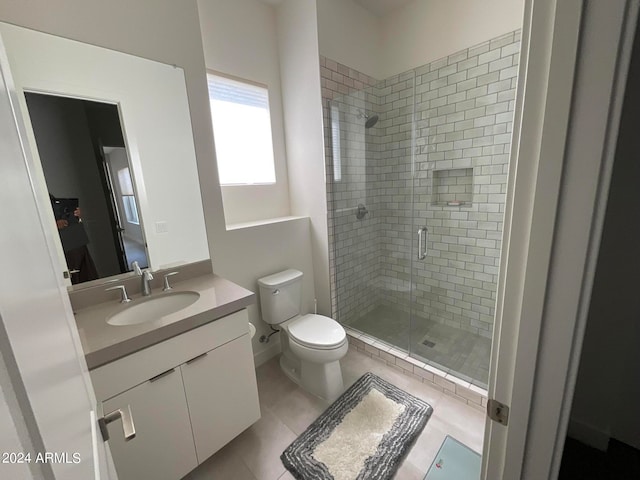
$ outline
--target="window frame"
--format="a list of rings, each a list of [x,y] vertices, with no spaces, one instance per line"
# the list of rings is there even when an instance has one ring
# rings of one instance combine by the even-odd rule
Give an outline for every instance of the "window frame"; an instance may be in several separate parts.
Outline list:
[[[271,96],[269,86],[263,83],[212,69],[206,69],[207,89],[209,93],[209,76],[218,77],[240,83],[264,89],[267,95],[267,102],[269,122],[269,136],[271,143],[271,157],[274,181],[270,182],[234,183],[222,183],[220,177],[220,173],[218,152],[215,145],[215,129],[213,117],[211,115],[212,127],[211,131],[214,139],[214,151],[216,155],[216,167],[219,175],[218,184],[221,188],[231,188],[266,187],[279,185],[278,178],[278,169],[276,155],[274,132],[273,124],[274,120],[271,105]],[[211,102],[211,98],[209,94],[209,111],[212,115]]]

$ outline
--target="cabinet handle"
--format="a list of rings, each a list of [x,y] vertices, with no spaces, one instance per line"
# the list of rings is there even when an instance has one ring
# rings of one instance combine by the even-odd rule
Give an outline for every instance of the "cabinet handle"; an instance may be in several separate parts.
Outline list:
[[[98,422],[103,439],[105,442],[109,440],[109,434],[107,425],[121,418],[125,441],[128,441],[136,437],[135,425],[134,424],[130,405],[128,405],[123,409],[118,409],[98,418]],[[102,409],[102,405],[99,406],[100,410]]]
[[[148,381],[150,382],[154,382],[174,372],[175,370],[175,368],[173,368],[171,369],[159,374],[159,375],[153,377]]]
[[[187,365],[192,363],[198,360],[207,356],[209,352],[205,352],[205,353],[199,355],[191,359],[186,362]]]

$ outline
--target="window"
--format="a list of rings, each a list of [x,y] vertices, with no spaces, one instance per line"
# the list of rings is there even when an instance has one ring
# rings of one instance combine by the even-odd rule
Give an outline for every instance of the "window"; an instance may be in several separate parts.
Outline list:
[[[216,75],[208,74],[208,83],[210,103],[220,184],[229,185],[272,184],[276,182],[268,92],[266,88]]]
[[[340,122],[339,117],[340,113],[337,105],[331,104],[330,108],[331,124],[332,152],[333,165],[334,181],[338,182],[342,180],[341,150],[340,127]]]
[[[139,220],[136,202],[134,194],[130,172],[128,167],[118,169],[118,181],[120,188],[125,215],[127,222],[134,224],[139,225]]]

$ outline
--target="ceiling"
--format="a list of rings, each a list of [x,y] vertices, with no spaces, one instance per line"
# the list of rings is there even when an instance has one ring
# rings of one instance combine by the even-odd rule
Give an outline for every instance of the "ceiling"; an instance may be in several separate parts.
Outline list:
[[[414,1],[415,0],[351,0],[355,3],[369,11],[376,16],[381,17]],[[282,0],[259,0],[264,3],[276,6],[282,2]]]
[[[402,7],[414,1],[415,0],[352,0],[357,4],[379,17],[382,17],[389,13]]]

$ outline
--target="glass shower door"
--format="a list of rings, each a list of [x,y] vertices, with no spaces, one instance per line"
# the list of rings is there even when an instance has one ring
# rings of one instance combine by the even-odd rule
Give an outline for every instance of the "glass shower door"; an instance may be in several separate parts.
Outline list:
[[[329,209],[329,225],[332,248],[330,262],[332,269],[334,317],[342,324],[372,337],[386,345],[407,352],[409,348],[410,319],[413,284],[412,280],[413,168],[413,145],[414,73],[395,76],[366,89],[331,100],[328,105],[327,135],[331,149],[327,166]]]
[[[513,114],[513,101],[516,85],[515,73],[516,55],[508,59],[503,69],[478,77],[474,59],[466,59],[472,52],[489,51],[493,56],[505,51],[517,51],[517,37],[513,33],[500,37],[500,42],[488,42],[474,49],[457,53],[416,70],[415,135],[415,148],[414,222],[412,232],[414,236],[413,295],[411,302],[410,356],[483,388],[487,386],[495,307]]]

